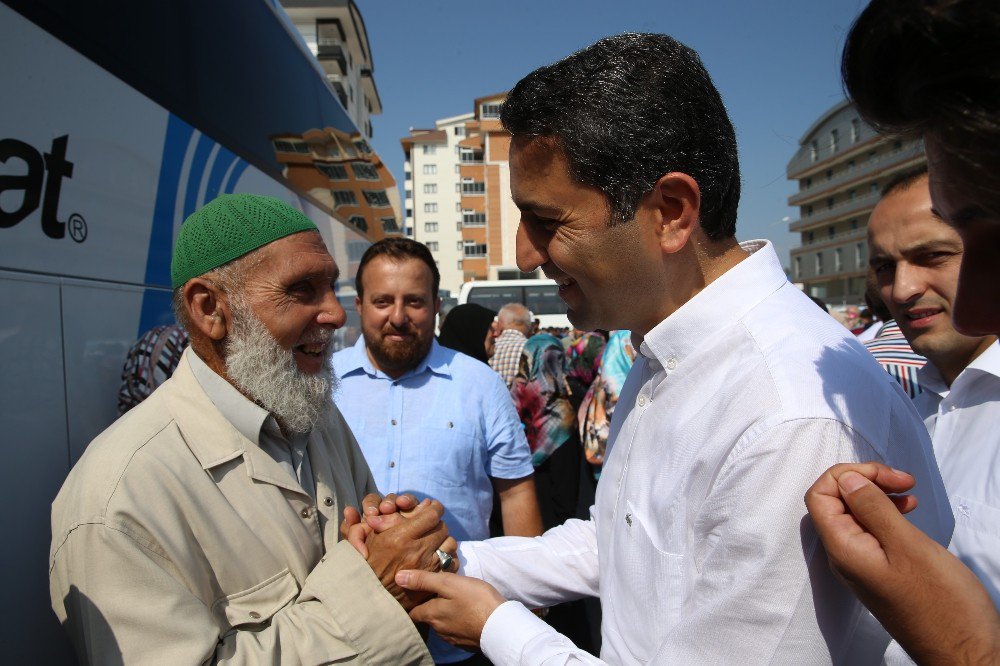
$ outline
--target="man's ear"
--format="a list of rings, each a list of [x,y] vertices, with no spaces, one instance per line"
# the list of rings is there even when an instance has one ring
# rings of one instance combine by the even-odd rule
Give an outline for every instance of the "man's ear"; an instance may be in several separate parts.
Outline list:
[[[656,182],[652,191],[647,195],[658,216],[658,233],[660,249],[665,253],[676,253],[684,247],[700,223],[700,189],[697,183],[690,175],[680,172],[672,172],[664,175]]]
[[[210,281],[202,278],[193,278],[186,283],[183,288],[184,302],[187,309],[191,324],[195,328],[204,336],[215,342],[223,340],[228,332],[228,327],[231,321],[231,313],[226,299],[222,291]]]

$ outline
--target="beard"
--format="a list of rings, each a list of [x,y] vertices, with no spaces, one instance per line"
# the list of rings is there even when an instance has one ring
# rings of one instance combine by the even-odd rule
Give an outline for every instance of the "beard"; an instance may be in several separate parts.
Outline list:
[[[422,339],[420,333],[411,325],[402,331],[388,324],[382,331],[371,331],[363,327],[363,335],[366,347],[379,368],[384,371],[403,372],[409,371],[418,365],[429,352],[433,338]],[[408,336],[403,342],[390,342],[385,340],[385,335],[399,334]]]
[[[301,343],[327,343],[323,370],[314,374],[307,374],[300,371],[294,359],[293,352],[280,347],[261,320],[245,305],[232,302],[232,329],[224,344],[227,374],[234,385],[256,403],[271,413],[283,428],[295,433],[309,433],[320,419],[327,416],[332,410],[332,394],[338,383],[329,362],[333,352],[333,345],[329,343],[333,332],[320,328]]]

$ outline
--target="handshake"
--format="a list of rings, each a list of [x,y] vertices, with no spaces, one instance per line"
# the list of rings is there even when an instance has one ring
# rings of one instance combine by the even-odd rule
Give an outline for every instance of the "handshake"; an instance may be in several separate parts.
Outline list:
[[[480,580],[457,575],[457,542],[450,536],[442,519],[445,507],[436,500],[426,499],[418,503],[412,495],[388,495],[384,498],[370,493],[363,499],[361,511],[353,507],[345,508],[340,533],[366,560],[387,591],[394,596],[413,621],[430,625],[449,643],[471,649],[477,649],[483,627],[490,614],[506,600],[492,586]]]

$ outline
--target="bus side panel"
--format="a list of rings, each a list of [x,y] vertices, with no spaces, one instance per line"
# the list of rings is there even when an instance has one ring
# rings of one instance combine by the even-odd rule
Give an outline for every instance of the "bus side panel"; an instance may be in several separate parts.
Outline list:
[[[48,561],[50,534],[50,505],[70,467],[64,397],[59,282],[53,278],[22,276],[0,271],[0,367],[4,376],[0,386],[0,455],[0,482],[5,498],[0,527],[5,543],[0,552],[4,594],[8,600],[8,609],[0,626],[0,650],[4,663],[72,664],[71,649],[48,602]]]
[[[89,442],[118,418],[117,395],[125,355],[135,341],[135,326],[143,300],[144,290],[140,287],[66,280],[62,288],[63,351],[65,360],[65,380],[70,459],[74,465]],[[167,311],[162,318],[172,320]],[[169,294],[161,289],[160,294]]]

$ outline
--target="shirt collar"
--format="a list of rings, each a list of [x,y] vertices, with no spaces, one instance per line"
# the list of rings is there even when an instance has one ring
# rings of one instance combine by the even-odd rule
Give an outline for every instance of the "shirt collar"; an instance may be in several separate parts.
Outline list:
[[[749,255],[727,271],[647,333],[638,350],[642,355],[671,371],[714,334],[737,322],[765,298],[787,284],[787,278],[771,243],[766,240],[751,240],[739,244]]]
[[[419,375],[426,370],[447,377],[451,377],[450,364],[451,360],[455,353],[447,350],[438,343],[436,339],[432,339],[430,350],[417,366],[397,379],[402,379]],[[362,372],[373,378],[382,378],[392,380],[388,375],[373,366],[367,352],[364,337],[360,336],[345,358],[342,367],[342,376],[347,376]]]
[[[192,373],[206,394],[226,420],[230,422],[245,438],[258,445],[260,432],[266,421],[273,418],[267,411],[248,399],[231,384],[213,370],[195,352],[188,355]]]
[[[507,328],[497,337],[497,341],[506,341],[512,338],[516,338],[522,340],[527,340],[527,336],[526,336],[520,331],[516,329],[512,328]]]
[[[922,389],[932,392],[942,397],[946,397],[952,388],[966,383],[976,376],[987,374],[1000,379],[1000,342],[994,342],[967,366],[962,371],[954,380],[951,387],[947,385],[938,369],[929,361],[917,371],[918,382]]]

